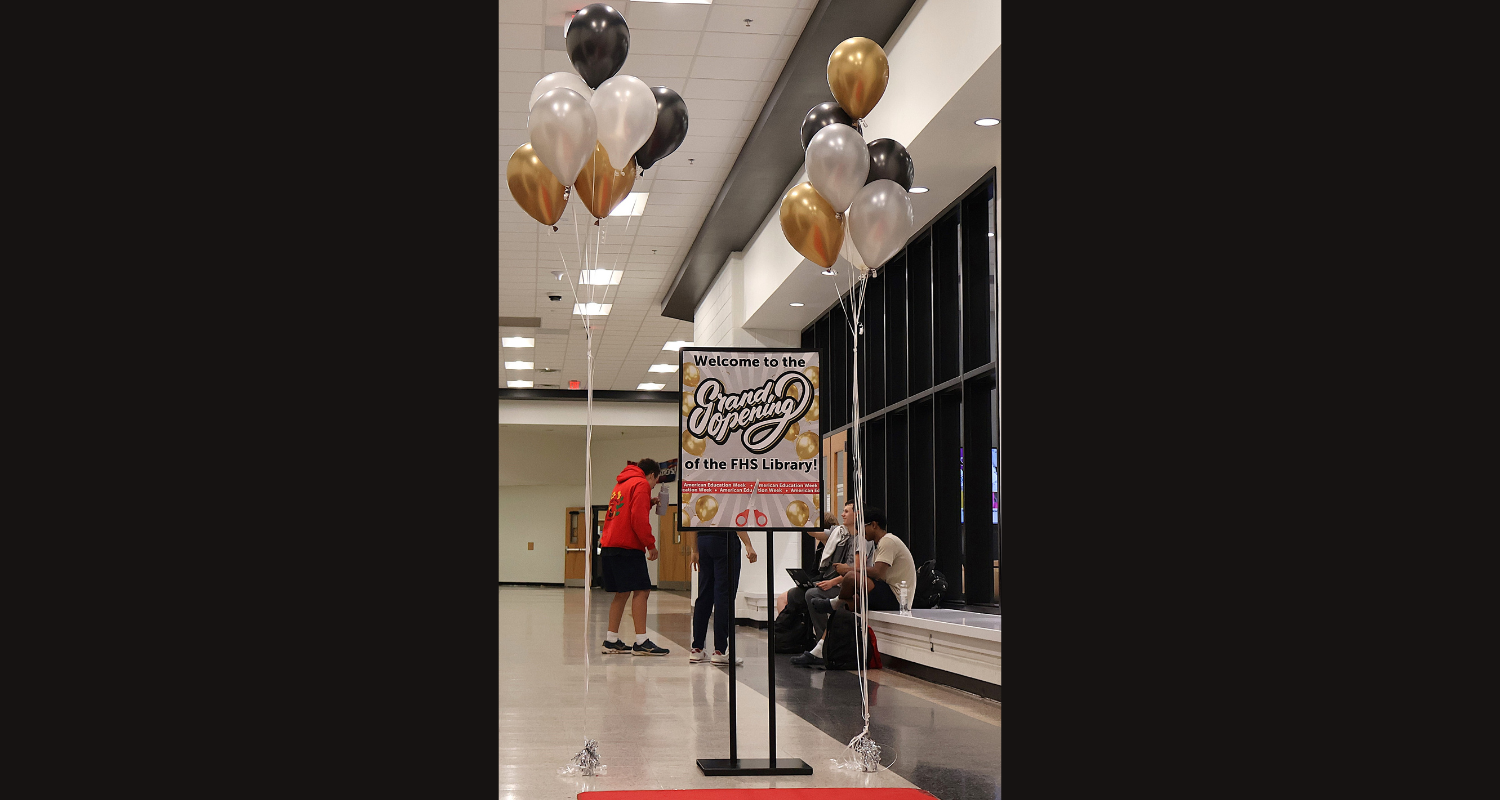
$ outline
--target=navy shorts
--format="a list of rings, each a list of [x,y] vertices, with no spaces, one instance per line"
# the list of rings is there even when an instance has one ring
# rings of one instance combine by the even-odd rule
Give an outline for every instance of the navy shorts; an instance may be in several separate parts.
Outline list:
[[[601,564],[601,573],[603,588],[609,592],[647,591],[652,589],[644,551],[626,548],[604,547],[602,551]]]

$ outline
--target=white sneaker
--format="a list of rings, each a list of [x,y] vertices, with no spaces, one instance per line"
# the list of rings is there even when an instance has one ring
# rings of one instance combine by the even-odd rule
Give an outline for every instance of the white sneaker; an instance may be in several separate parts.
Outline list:
[[[714,651],[709,660],[714,665],[723,666],[727,666],[729,662],[728,656],[718,651]],[[743,665],[744,661],[743,657],[736,657],[735,664],[737,667]]]
[[[695,648],[690,651],[689,663],[701,663],[709,659],[702,649],[697,649]]]

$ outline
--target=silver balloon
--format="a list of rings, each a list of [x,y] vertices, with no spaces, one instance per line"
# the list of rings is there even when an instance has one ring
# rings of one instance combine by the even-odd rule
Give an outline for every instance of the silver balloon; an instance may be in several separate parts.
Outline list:
[[[597,121],[588,101],[576,92],[566,88],[554,88],[541,95],[531,110],[528,126],[530,143],[543,164],[565,186],[571,186],[595,149],[598,133]]]
[[[835,123],[826,125],[811,138],[806,153],[807,177],[817,192],[840,212],[849,208],[859,190],[866,185],[870,163],[868,149],[862,135],[847,125]]]
[[[884,178],[870,183],[858,191],[848,212],[850,234],[859,253],[870,267],[879,267],[902,249],[915,226],[914,214],[909,195],[898,183]]]
[[[536,84],[530,96],[528,104],[528,110],[534,107],[538,99],[549,90],[556,88],[566,88],[575,91],[587,101],[592,97],[593,92],[579,75],[569,72],[555,72],[544,77]]]
[[[598,141],[604,148],[614,169],[624,169],[632,157],[649,139],[655,129],[657,118],[656,99],[650,88],[637,77],[626,75],[616,75],[600,84],[590,100],[598,125]]]

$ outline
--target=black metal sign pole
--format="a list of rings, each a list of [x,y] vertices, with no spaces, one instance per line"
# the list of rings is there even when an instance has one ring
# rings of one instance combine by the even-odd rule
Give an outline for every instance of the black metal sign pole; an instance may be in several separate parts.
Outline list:
[[[774,608],[774,532],[766,530],[767,536],[764,548],[767,574],[766,593],[769,725],[769,759],[737,759],[736,735],[734,631],[731,629],[729,662],[730,674],[731,759],[698,759],[697,763],[704,776],[759,775],[813,775],[813,768],[801,759],[776,759],[775,722],[776,708]],[[731,628],[735,625],[731,619]]]

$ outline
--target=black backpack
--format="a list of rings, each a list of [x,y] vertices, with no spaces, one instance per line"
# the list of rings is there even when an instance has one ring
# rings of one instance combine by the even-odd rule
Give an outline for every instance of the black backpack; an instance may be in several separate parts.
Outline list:
[[[828,622],[827,637],[824,649],[825,670],[857,670],[860,657],[867,658],[867,669],[881,669],[881,663],[878,650],[873,645],[873,630],[869,631],[869,641],[866,647],[856,648],[859,629],[857,614],[846,610],[833,610]]]
[[[799,604],[789,602],[773,622],[775,637],[775,652],[799,654],[810,649],[814,645],[811,623],[805,604]]]
[[[935,568],[935,559],[926,562],[918,569],[916,592],[913,598],[912,607],[925,609],[938,607],[949,586],[947,579],[942,573]]]

